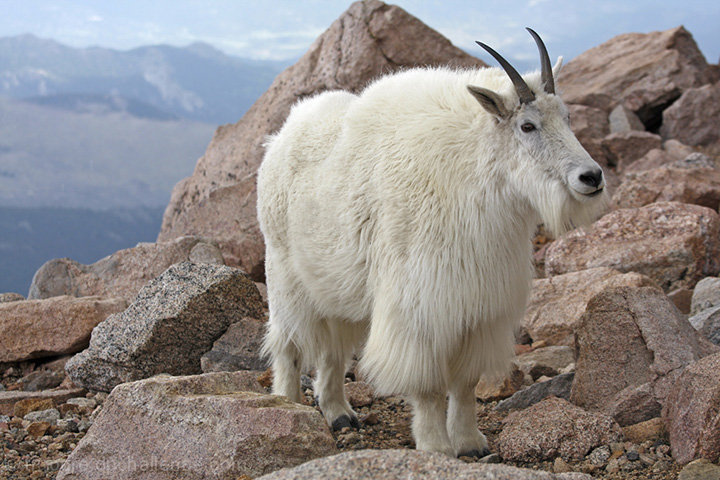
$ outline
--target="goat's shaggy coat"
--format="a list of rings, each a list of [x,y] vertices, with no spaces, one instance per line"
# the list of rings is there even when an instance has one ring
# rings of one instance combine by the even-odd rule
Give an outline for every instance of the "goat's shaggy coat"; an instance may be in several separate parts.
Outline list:
[[[339,91],[327,92],[297,103],[280,132],[270,138],[258,178],[258,213],[267,248],[266,267],[270,314],[265,350],[273,358],[274,391],[299,402],[299,369],[317,367],[316,393],[328,422],[337,426],[357,421],[343,394],[343,375],[353,353],[361,350],[361,370],[380,394],[408,395],[415,408],[414,433],[418,447],[451,454],[482,451],[488,444],[476,428],[473,388],[482,374],[504,374],[513,356],[514,331],[523,315],[533,275],[531,237],[540,221],[558,234],[595,216],[603,205],[601,184],[595,197],[573,188],[579,172],[598,168],[569,130],[566,108],[558,96],[544,93],[538,72],[523,77],[538,99],[522,105],[506,74],[501,69],[453,70],[440,68],[410,70],[381,78],[358,95]],[[501,103],[493,113],[467,91],[469,84],[493,91]],[[527,134],[518,127],[530,120],[538,131]],[[449,411],[445,412],[446,394],[450,395]]]

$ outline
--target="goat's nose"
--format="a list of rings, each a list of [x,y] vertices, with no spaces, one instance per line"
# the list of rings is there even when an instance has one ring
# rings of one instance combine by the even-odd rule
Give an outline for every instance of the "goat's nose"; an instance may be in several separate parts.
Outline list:
[[[579,175],[579,180],[584,184],[593,188],[597,188],[601,185],[602,181],[603,174],[601,169],[595,169],[586,171]]]

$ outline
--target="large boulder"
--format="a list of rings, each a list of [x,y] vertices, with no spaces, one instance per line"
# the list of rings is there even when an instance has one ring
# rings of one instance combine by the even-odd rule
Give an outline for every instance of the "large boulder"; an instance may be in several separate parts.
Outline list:
[[[452,45],[447,39],[398,7],[385,4],[377,0],[355,2],[319,37],[300,60],[280,74],[269,88],[237,123],[219,128],[205,154],[198,162],[193,174],[176,185],[166,211],[158,240],[166,240],[189,233],[209,236],[218,240],[228,264],[241,266],[257,280],[263,276],[263,245],[255,217],[255,174],[264,153],[262,145],[267,135],[279,130],[295,101],[326,90],[339,89],[357,92],[381,74],[419,65],[451,65],[463,67],[482,66],[482,62]]]
[[[313,460],[297,467],[283,469],[261,477],[256,480],[339,480],[343,479],[364,480],[372,480],[380,478],[398,480],[409,480],[421,478],[467,480],[593,480],[590,475],[579,473],[565,473],[557,474],[503,465],[486,465],[475,463],[469,463],[437,453],[413,450],[364,450],[345,452],[334,456]]]
[[[32,299],[48,298],[63,295],[79,297],[96,295],[122,297],[130,304],[141,288],[173,264],[184,261],[202,261],[210,263],[224,263],[218,247],[211,240],[190,236],[186,236],[166,242],[152,243],[140,243],[135,247],[118,251],[90,265],[84,265],[68,258],[50,260],[41,266],[33,278],[28,297]]]
[[[604,216],[588,228],[576,229],[557,240],[548,247],[545,259],[546,276],[550,276],[597,267],[609,267],[625,272],[634,271],[648,276],[667,292],[680,288],[692,288],[700,279],[720,272],[720,218],[716,212],[705,207],[674,202],[660,202],[637,208],[616,210]]]
[[[523,322],[523,327],[534,341],[544,341],[548,345],[561,345],[574,346],[574,337],[575,325],[585,311],[588,302],[592,297],[606,288],[618,286],[649,286],[655,283],[644,275],[632,272],[624,274],[612,268],[599,267],[554,276],[542,279],[533,280],[531,295]]]
[[[62,296],[40,300],[28,300],[0,303],[0,362],[14,362],[75,353],[87,347],[93,328],[110,315],[124,310],[128,304],[122,298],[87,297],[81,298]]]
[[[720,457],[720,352],[706,357],[688,366],[681,374],[673,386],[667,398],[663,413],[667,425],[673,456],[679,463],[686,463],[699,456],[714,461]]]
[[[675,162],[669,165],[634,173],[627,173],[622,184],[614,193],[612,201],[616,208],[629,208],[640,207],[651,203],[673,201],[701,205],[717,211],[720,204],[720,170],[708,160],[707,163],[694,164],[690,162]],[[697,153],[690,156],[694,158],[708,158],[701,154]]]
[[[588,412],[562,399],[555,397],[549,397],[524,410],[512,412],[504,421],[503,429],[497,439],[497,447],[503,459],[511,461],[534,462],[549,460],[559,457],[566,461],[582,460],[593,448],[620,440],[622,436],[621,428],[610,416],[599,413]]]
[[[663,137],[676,139],[688,145],[705,147],[720,153],[720,130],[717,125],[717,120],[720,116],[720,84],[707,85],[687,90],[677,101],[663,112],[663,120],[660,132]]]
[[[177,377],[162,376],[117,386],[107,399],[92,426],[59,471],[57,480],[93,479],[186,478],[245,478],[259,476],[281,468],[297,465],[314,458],[333,454],[338,451],[323,416],[313,408],[290,402],[285,398],[266,394],[249,372],[218,372],[199,376]]]
[[[123,312],[110,317],[95,328],[88,349],[73,357],[66,365],[66,370],[75,384],[94,390],[110,391],[117,384],[149,377],[161,373],[177,375],[201,373],[200,358],[227,329],[230,324],[245,317],[263,318],[262,301],[255,285],[242,270],[220,265],[183,262],[172,266],[141,290],[132,304]]]
[[[596,107],[609,112],[620,103],[638,116],[646,126],[652,128],[659,125],[662,111],[686,90],[709,83],[716,78],[716,72],[709,66],[690,33],[681,26],[669,30],[644,34],[632,33],[617,36],[577,56],[562,69],[558,81],[565,101]]]
[[[660,289],[653,287],[619,287],[605,290],[592,298],[576,329],[576,368],[571,397],[572,402],[586,409],[608,413],[623,426],[638,423],[658,416],[671,387],[685,366],[707,355],[720,350],[699,335]]]

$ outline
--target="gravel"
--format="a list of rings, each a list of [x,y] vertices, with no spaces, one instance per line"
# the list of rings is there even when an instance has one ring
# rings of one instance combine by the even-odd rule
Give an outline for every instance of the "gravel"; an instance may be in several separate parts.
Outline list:
[[[54,479],[60,467],[85,434],[107,397],[105,393],[89,393],[84,397],[73,398],[51,409],[28,413],[24,418],[2,415],[0,419],[0,478],[9,480],[42,479]],[[672,459],[667,441],[660,440],[638,444],[627,442],[616,442],[596,448],[581,462],[550,461],[530,464],[523,463],[503,462],[514,466],[544,470],[550,472],[573,471],[591,474],[594,478],[612,480],[676,480],[681,469]],[[374,449],[414,448],[410,425],[411,407],[400,397],[388,397],[374,400],[372,404],[355,408],[363,424],[358,431],[348,428],[332,433],[338,448],[342,451]],[[481,459],[462,457],[465,462],[497,463],[503,460],[496,454],[495,442],[502,428],[502,422],[507,414],[494,408],[498,402],[477,402],[477,417],[479,425],[488,438],[492,455]],[[18,389],[18,372],[16,368],[10,375],[0,373],[0,384],[9,389]],[[311,382],[305,379],[305,403],[315,406]]]

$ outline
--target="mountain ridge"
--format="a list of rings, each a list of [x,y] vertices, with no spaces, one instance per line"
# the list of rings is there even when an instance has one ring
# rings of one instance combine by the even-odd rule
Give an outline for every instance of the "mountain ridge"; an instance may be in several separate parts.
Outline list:
[[[44,39],[30,33],[16,36],[0,38],[0,95],[16,99],[59,94],[113,94],[143,102],[177,116],[207,123],[221,124],[236,122],[285,66],[284,62],[253,60],[229,56],[209,44],[196,42],[184,47],[164,45],[147,45],[125,51],[99,47],[74,48],[51,39]]]

